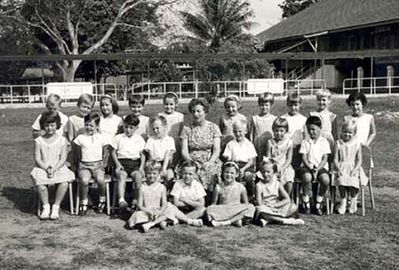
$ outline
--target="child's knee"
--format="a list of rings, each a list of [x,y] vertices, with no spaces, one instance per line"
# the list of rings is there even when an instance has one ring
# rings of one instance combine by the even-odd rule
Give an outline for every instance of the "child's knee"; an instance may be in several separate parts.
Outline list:
[[[319,175],[318,179],[320,184],[324,186],[328,186],[330,182],[330,180],[329,175],[325,173],[324,173],[320,175]]]
[[[79,181],[81,185],[86,185],[84,186],[88,185],[90,180],[92,176],[90,172],[87,170],[81,170],[79,173]]]
[[[304,172],[301,177],[302,181],[302,183],[306,184],[310,184],[312,181],[312,174],[308,172]]]
[[[47,186],[45,185],[39,185],[36,187],[39,192],[47,191]]]
[[[245,182],[249,184],[252,183],[254,183],[254,174],[250,172],[246,171],[244,174],[244,178],[243,176]]]

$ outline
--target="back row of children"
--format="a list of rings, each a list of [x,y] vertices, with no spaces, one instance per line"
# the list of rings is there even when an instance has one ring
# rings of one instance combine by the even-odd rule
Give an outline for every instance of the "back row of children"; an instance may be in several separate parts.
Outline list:
[[[271,171],[276,170],[276,174],[286,194],[290,194],[296,171],[303,184],[302,198],[305,214],[310,212],[310,195],[312,181],[319,181],[320,185],[315,206],[316,213],[321,214],[321,203],[329,182],[329,163],[334,163],[336,170],[336,181],[339,186],[342,199],[338,211],[343,214],[346,209],[346,200],[348,193],[351,198],[350,212],[355,212],[357,194],[361,172],[361,152],[360,143],[369,146],[375,137],[375,128],[373,116],[363,113],[363,108],[368,102],[363,94],[351,94],[347,101],[353,112],[350,116],[345,117],[340,139],[335,143],[336,133],[336,116],[328,110],[331,94],[327,89],[317,93],[318,109],[307,118],[299,113],[302,100],[300,96],[294,93],[289,95],[287,99],[288,112],[280,117],[275,117],[270,113],[274,100],[273,95],[269,93],[262,95],[258,101],[260,113],[253,116],[247,129],[247,118],[238,112],[242,103],[237,96],[228,96],[224,102],[226,113],[222,116],[220,125],[222,133],[222,155],[225,160],[232,161],[238,166],[237,179],[245,182],[250,197],[256,193],[256,201],[262,201],[258,198],[259,188],[255,193],[253,172],[256,164],[260,172],[256,174],[259,184],[266,180],[261,165],[264,157],[274,158],[269,163],[276,164]],[[111,144],[111,154],[115,167],[115,173],[118,179],[119,207],[124,208],[128,205],[124,197],[127,176],[131,176],[136,184],[136,190],[141,190],[140,185],[145,174],[144,169],[145,151],[148,159],[162,162],[160,174],[168,187],[174,176],[171,168],[174,154],[179,147],[179,132],[183,124],[183,114],[175,111],[178,104],[178,97],[173,93],[167,93],[164,98],[165,111],[151,119],[141,114],[145,100],[140,96],[132,96],[128,102],[132,113],[123,119],[116,115],[118,110],[117,102],[111,96],[103,96],[100,100],[101,117],[91,111],[95,100],[89,95],[82,95],[78,101],[78,114],[68,118],[59,111],[60,97],[51,94],[47,100],[48,114],[58,110],[60,122],[52,132],[48,127],[50,122],[38,117],[33,126],[34,135],[43,134],[36,141],[35,158],[38,168],[47,173],[39,177],[32,172],[32,176],[39,188],[39,192],[43,205],[42,218],[58,218],[58,207],[66,189],[64,184],[57,194],[55,202],[51,210],[48,202],[47,189],[43,188],[60,166],[52,164],[41,149],[44,142],[48,147],[52,144],[51,133],[64,133],[66,140],[62,140],[62,151],[58,163],[62,165],[68,149],[68,145],[72,145],[71,168],[77,170],[80,178],[82,203],[79,207],[79,214],[84,215],[87,210],[88,181],[93,178],[98,182],[100,195],[97,209],[100,213],[105,205],[105,192],[103,156],[103,146]],[[328,155],[335,152],[333,162],[329,162]],[[63,182],[72,180],[69,172]],[[279,197],[285,198],[281,190],[277,188]],[[122,125],[125,132],[116,135]],[[250,141],[245,138],[248,129]],[[46,178],[47,182],[41,182],[39,178]],[[140,195],[134,196],[140,200]]]

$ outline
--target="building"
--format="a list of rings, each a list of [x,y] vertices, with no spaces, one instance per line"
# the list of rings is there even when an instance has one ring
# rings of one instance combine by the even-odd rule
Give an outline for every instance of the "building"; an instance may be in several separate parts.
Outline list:
[[[305,57],[287,61],[281,60],[273,61],[278,71],[283,71],[286,78],[324,78],[329,88],[342,88],[342,82],[344,78],[386,77],[399,73],[399,0],[321,0],[315,4],[270,28],[258,34],[258,38],[264,43],[263,52],[287,53],[291,52],[299,54],[312,52],[319,55],[324,54],[330,56],[309,60]]]

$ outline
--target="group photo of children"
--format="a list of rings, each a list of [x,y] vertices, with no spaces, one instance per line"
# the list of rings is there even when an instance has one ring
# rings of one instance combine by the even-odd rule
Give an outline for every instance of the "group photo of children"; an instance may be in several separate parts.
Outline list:
[[[68,116],[61,112],[61,97],[51,93],[46,100],[46,110],[38,116],[32,125],[35,167],[31,170],[31,176],[37,191],[41,207],[39,216],[41,220],[60,220],[60,205],[72,182],[79,199],[72,212],[84,217],[91,208],[98,214],[109,213],[111,207],[116,210],[116,215],[127,217],[126,228],[146,232],[156,226],[162,229],[182,223],[198,227],[205,225],[216,227],[231,225],[240,227],[251,223],[263,227],[275,224],[290,225],[306,225],[301,215],[324,215],[333,212],[341,215],[358,213],[359,191],[368,181],[362,166],[362,149],[369,149],[376,135],[376,130],[373,115],[363,112],[368,100],[363,93],[354,93],[347,96],[346,103],[353,112],[340,119],[329,108],[332,96],[328,89],[321,89],[315,95],[314,110],[305,116],[301,112],[302,97],[296,92],[288,93],[286,99],[287,112],[273,112],[274,96],[270,93],[264,93],[257,98],[258,110],[254,115],[240,114],[242,103],[240,97],[231,94],[224,99],[224,111],[218,124],[207,120],[207,115],[211,107],[205,98],[193,98],[188,104],[189,117],[178,111],[183,106],[174,92],[166,92],[163,98],[163,110],[151,117],[141,114],[146,102],[142,95],[134,94],[130,96],[128,102],[130,114],[118,116],[119,106],[114,97],[107,95],[99,96],[99,110],[93,110],[96,101],[91,94],[82,94],[77,101],[76,114]],[[97,187],[96,199],[89,195],[90,186],[94,183]],[[329,210],[333,189],[337,194],[337,203]],[[55,185],[55,195],[49,194],[49,186]],[[115,199],[112,203],[110,192]],[[110,182],[114,189],[109,188]]]

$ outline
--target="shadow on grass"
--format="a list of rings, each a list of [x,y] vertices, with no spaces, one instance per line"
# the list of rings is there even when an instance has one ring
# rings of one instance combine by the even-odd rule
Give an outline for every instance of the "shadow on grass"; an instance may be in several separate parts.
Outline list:
[[[2,197],[4,197],[10,201],[14,203],[14,208],[16,208],[21,211],[25,213],[33,213],[36,208],[36,203],[34,200],[34,190],[29,188],[20,188],[12,187],[8,186],[10,187],[4,187],[2,190]]]

